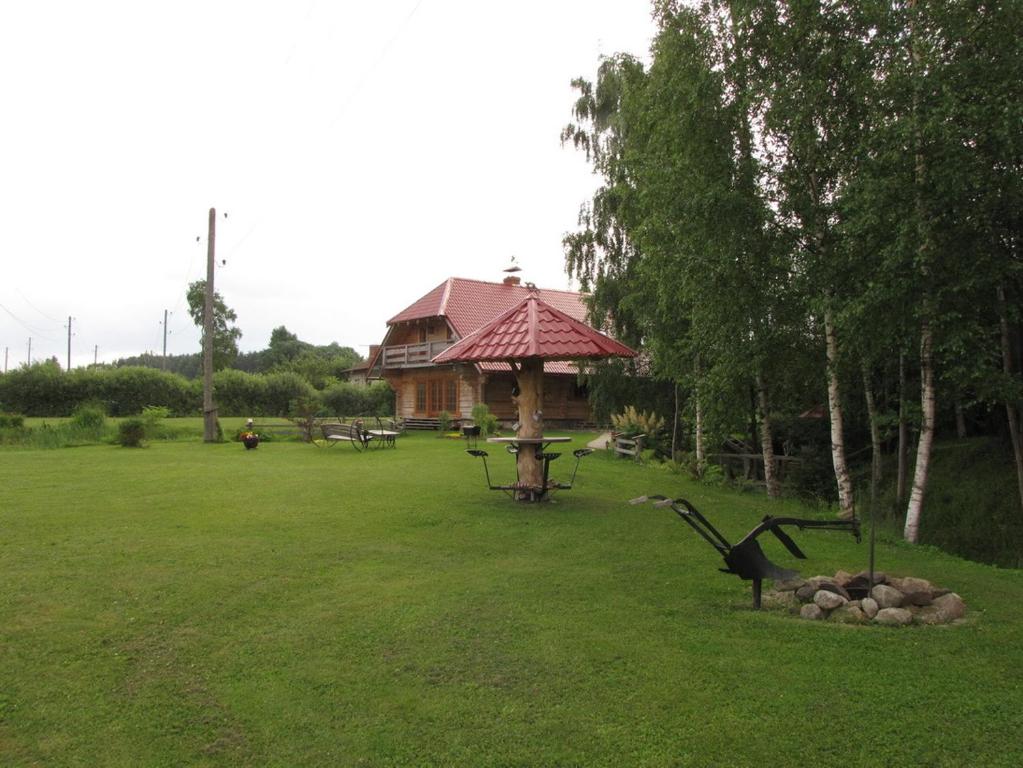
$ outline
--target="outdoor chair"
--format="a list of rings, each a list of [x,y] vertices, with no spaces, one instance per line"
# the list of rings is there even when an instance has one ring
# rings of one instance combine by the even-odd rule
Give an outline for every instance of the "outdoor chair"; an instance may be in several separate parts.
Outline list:
[[[396,448],[396,439],[400,434],[398,430],[385,428],[384,424],[380,418],[376,417],[377,430],[371,434],[378,439],[379,444],[385,447]]]
[[[858,544],[862,538],[859,519],[845,520],[813,520],[794,518],[765,516],[762,521],[735,545],[730,544],[716,528],[689,502],[682,498],[672,499],[658,494],[629,500],[631,504],[639,504],[650,500],[655,502],[654,507],[669,507],[704,539],[719,552],[728,568],[718,569],[722,572],[736,575],[743,580],[751,580],[753,589],[753,607],[758,610],[761,606],[762,579],[787,580],[799,577],[798,571],[781,567],[770,561],[756,540],[763,532],[770,531],[793,556],[799,559],[807,559],[805,555],[781,526],[794,526],[800,529],[810,529],[844,531],[852,533]]]
[[[499,490],[507,492],[513,498],[522,491],[528,491],[539,498],[549,495],[558,490],[568,490],[573,487],[581,458],[592,453],[592,449],[584,448],[573,451],[576,461],[571,478],[567,483],[548,480],[550,462],[560,457],[561,453],[545,453],[541,454],[543,462],[543,487],[528,487],[522,484],[518,477],[518,468],[516,462],[516,482],[508,485],[495,485],[491,479],[487,459],[489,455],[485,450],[475,449],[469,449],[465,452],[474,457],[482,459],[488,488],[492,490]],[[513,445],[507,445],[507,451],[514,456],[518,454],[519,448]]]
[[[363,429],[361,424],[341,424],[322,424],[320,428],[324,438],[328,445],[333,445],[340,442],[346,442],[350,444],[357,450],[361,451],[367,449],[375,436]]]

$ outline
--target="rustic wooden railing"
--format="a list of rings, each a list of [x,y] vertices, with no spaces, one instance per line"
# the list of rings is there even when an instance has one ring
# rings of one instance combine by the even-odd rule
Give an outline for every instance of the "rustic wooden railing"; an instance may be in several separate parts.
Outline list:
[[[455,341],[432,341],[423,343],[389,346],[384,347],[382,359],[384,368],[403,368],[429,366],[431,360],[442,351],[452,345]]]

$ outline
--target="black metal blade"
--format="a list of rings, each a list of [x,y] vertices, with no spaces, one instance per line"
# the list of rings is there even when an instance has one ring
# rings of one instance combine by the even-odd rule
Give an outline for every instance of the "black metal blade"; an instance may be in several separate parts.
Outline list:
[[[774,527],[770,529],[774,535],[786,548],[793,556],[799,559],[806,559],[806,555],[799,548],[792,538],[779,527]]]

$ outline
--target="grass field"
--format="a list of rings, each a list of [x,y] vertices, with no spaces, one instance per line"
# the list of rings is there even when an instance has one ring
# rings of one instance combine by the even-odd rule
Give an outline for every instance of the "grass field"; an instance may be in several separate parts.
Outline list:
[[[402,437],[397,450],[364,453],[278,441],[247,452],[237,443],[158,442],[142,450],[108,446],[0,452],[0,766],[246,766],[543,765],[614,766],[1019,766],[1023,759],[1023,572],[978,565],[929,549],[884,542],[877,550],[880,570],[926,577],[963,595],[971,611],[960,626],[895,629],[806,623],[779,612],[752,612],[749,585],[716,571],[720,558],[669,511],[624,503],[643,492],[685,495],[735,539],[766,513],[801,514],[799,507],[689,483],[678,476],[597,455],[585,460],[575,489],[544,505],[519,505],[484,488],[482,468],[454,442],[426,433]],[[845,535],[817,532],[796,535],[812,560],[798,564],[804,575],[865,568],[868,550]],[[492,466],[503,480],[512,474],[511,458],[495,453]],[[781,548],[766,542],[767,553],[786,566],[794,564]]]

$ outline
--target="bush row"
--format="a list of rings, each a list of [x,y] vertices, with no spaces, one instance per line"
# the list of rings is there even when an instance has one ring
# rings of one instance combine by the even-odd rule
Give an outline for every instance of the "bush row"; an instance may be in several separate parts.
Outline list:
[[[39,417],[69,416],[84,404],[98,404],[108,415],[120,417],[139,414],[147,406],[165,407],[172,416],[199,415],[202,407],[202,380],[191,381],[177,374],[143,367],[127,367],[111,369],[77,369],[64,373],[57,365],[47,362],[21,368],[0,376],[0,411]],[[255,374],[229,369],[214,374],[214,398],[221,416],[287,416],[293,402],[305,398],[318,398],[327,412],[333,414],[391,414],[393,407],[393,393],[383,381],[366,388],[341,381],[319,394],[302,376],[292,372]]]

